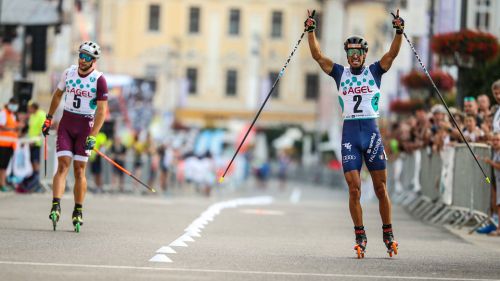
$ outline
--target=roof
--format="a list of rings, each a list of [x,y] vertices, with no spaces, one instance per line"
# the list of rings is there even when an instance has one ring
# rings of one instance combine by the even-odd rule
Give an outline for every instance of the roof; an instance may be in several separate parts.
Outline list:
[[[0,24],[9,25],[50,25],[59,23],[60,19],[57,9],[58,1],[38,0],[17,0],[13,1],[5,0],[0,0]]]

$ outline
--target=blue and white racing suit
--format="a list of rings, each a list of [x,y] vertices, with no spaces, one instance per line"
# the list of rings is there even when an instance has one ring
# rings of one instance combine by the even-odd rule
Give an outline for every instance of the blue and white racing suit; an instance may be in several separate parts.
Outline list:
[[[378,61],[367,67],[363,67],[359,72],[354,74],[349,67],[345,67],[335,63],[330,75],[335,79],[339,93],[339,102],[342,109],[344,121],[342,136],[342,163],[344,173],[353,170],[361,170],[363,159],[367,167],[370,171],[377,170],[384,170],[386,167],[386,157],[382,140],[377,124],[377,119],[379,116],[379,106],[381,77],[385,72]]]

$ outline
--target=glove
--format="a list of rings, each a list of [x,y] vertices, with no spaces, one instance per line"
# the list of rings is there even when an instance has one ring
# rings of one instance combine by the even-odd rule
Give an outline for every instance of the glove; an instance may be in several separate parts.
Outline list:
[[[313,32],[315,30],[316,26],[316,22],[314,18],[313,19],[314,14],[314,10],[312,14],[308,11],[308,17],[304,23],[305,31],[309,32]]]
[[[94,136],[88,136],[85,143],[85,150],[89,150],[89,151],[93,150],[96,143],[96,137]]]
[[[49,136],[49,132],[52,122],[52,116],[48,114],[47,113],[45,122],[43,124],[42,129],[42,133],[45,138],[48,134]]]
[[[399,34],[403,34],[404,30],[404,19],[400,17],[399,16],[399,8],[396,15],[392,14],[394,18],[392,21],[393,28],[396,29],[396,33]]]

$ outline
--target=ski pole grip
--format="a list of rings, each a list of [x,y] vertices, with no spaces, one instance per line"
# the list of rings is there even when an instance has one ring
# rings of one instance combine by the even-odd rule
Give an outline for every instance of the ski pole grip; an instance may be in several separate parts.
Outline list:
[[[313,10],[310,17],[312,17],[310,18],[314,17],[316,11],[314,10]]]

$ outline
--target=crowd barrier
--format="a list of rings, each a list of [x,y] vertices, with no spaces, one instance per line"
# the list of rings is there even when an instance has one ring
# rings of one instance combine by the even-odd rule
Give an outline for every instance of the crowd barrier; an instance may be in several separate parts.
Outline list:
[[[491,184],[486,183],[485,178],[465,144],[459,144],[453,147],[448,147],[437,153],[427,148],[409,153],[401,153],[399,157],[389,165],[388,174],[390,183],[394,184],[391,194],[394,202],[401,205],[414,216],[428,222],[436,224],[449,224],[460,228],[466,225],[472,227],[472,231],[486,223],[492,222],[489,215],[491,200]],[[470,144],[474,153],[478,158],[491,157],[491,148],[484,144]],[[479,162],[489,178],[492,179],[492,168],[481,160]]]

